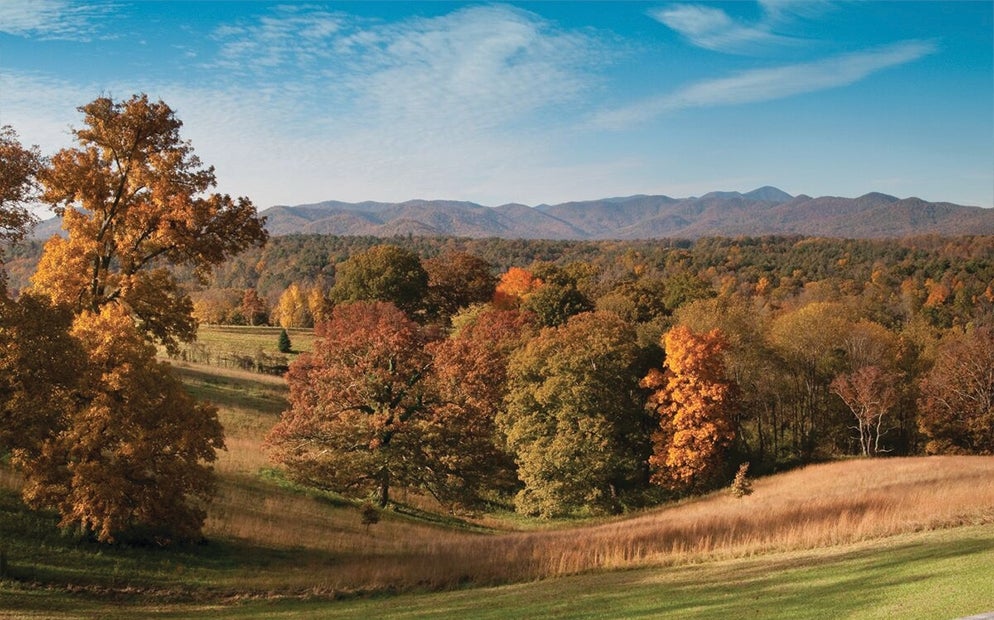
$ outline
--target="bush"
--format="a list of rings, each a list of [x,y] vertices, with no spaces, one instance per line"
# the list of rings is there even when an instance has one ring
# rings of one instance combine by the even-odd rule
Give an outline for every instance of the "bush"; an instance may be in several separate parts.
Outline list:
[[[753,492],[751,481],[747,476],[750,463],[746,462],[741,464],[732,483],[731,488],[732,494],[736,497],[740,498],[749,495]]]

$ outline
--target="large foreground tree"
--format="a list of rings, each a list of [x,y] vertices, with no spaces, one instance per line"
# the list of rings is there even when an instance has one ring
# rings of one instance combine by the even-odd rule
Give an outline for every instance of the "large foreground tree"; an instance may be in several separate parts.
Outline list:
[[[210,268],[247,247],[265,242],[266,234],[250,200],[209,192],[217,184],[213,167],[204,167],[189,143],[178,134],[182,124],[168,104],[150,101],[146,95],[138,95],[119,103],[103,96],[80,108],[86,126],[73,132],[80,146],[58,152],[39,176],[43,189],[42,198],[61,216],[68,238],[54,237],[47,243],[33,285],[55,301],[95,313],[106,303],[118,303],[126,307],[144,334],[170,348],[196,337],[191,302],[161,261],[192,266],[198,275],[206,277]]]
[[[77,526],[103,542],[130,541],[165,543],[197,539],[206,515],[205,508],[214,490],[211,464],[216,458],[216,450],[224,447],[223,432],[214,406],[196,403],[171,373],[167,364],[154,360],[154,352],[121,306],[106,304],[98,315],[85,310],[76,320],[71,333],[89,354],[89,362],[75,395],[82,405],[60,424],[59,432],[48,436],[41,444],[38,456],[24,463],[28,480],[23,493],[30,504],[59,510],[63,526]]]
[[[155,342],[171,350],[196,337],[191,301],[165,266],[169,263],[189,265],[201,276],[233,254],[267,238],[250,200],[209,192],[216,184],[213,168],[204,167],[178,132],[182,124],[167,105],[140,95],[119,103],[103,96],[80,108],[85,126],[73,131],[79,147],[59,151],[38,174],[42,196],[62,218],[67,237],[53,237],[45,246],[31,294],[46,295],[54,305],[69,308],[75,317],[70,331],[86,357],[78,390],[35,449],[36,456],[22,461],[26,476],[25,497],[36,505],[58,508],[65,524],[75,524],[104,541],[141,538],[162,542],[196,538],[204,518],[203,505],[211,492],[211,463],[223,441],[215,409],[196,404],[164,367],[155,361]]]

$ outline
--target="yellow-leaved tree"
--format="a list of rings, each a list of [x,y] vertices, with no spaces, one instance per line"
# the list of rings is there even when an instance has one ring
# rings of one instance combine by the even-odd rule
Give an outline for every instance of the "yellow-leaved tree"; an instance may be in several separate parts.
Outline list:
[[[662,370],[654,369],[642,380],[641,385],[654,391],[647,404],[659,415],[659,429],[653,434],[653,453],[648,460],[652,469],[652,482],[679,491],[706,489],[716,483],[725,465],[724,459],[727,449],[735,438],[734,405],[737,390],[733,382],[726,378],[723,355],[727,342],[718,329],[702,334],[693,332],[687,326],[677,325],[662,337],[666,355]]]
[[[197,538],[205,516],[203,505],[211,493],[211,463],[224,440],[215,408],[196,404],[164,366],[155,361],[155,343],[172,350],[196,336],[191,301],[168,269],[169,264],[185,264],[205,279],[211,267],[243,249],[264,242],[267,236],[250,200],[209,192],[216,184],[214,169],[203,165],[179,134],[181,123],[167,104],[140,94],[119,103],[103,96],[78,109],[84,114],[84,127],[73,131],[79,147],[61,150],[38,175],[43,198],[62,218],[67,237],[48,240],[32,284],[32,293],[48,296],[54,304],[70,308],[75,316],[71,332],[84,351],[86,362],[74,407],[66,410],[41,443],[39,456],[23,464],[26,475],[25,497],[35,505],[58,509],[65,525],[75,525],[105,542],[124,538],[166,542]]]

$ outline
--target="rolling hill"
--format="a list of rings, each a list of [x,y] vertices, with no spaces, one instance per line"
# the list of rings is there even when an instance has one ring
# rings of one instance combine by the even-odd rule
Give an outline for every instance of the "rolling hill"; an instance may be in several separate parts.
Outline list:
[[[748,192],[712,192],[699,197],[681,198],[641,195],[529,207],[518,203],[489,207],[469,202],[438,200],[415,200],[399,203],[348,203],[333,201],[297,206],[276,206],[262,212],[273,235],[306,234],[364,235],[386,237],[397,235],[519,238],[524,239],[631,239],[786,234],[851,238],[881,238],[922,235],[994,234],[994,209],[928,202],[915,198],[903,199],[875,192],[857,198],[792,196],[774,187],[764,187]]]

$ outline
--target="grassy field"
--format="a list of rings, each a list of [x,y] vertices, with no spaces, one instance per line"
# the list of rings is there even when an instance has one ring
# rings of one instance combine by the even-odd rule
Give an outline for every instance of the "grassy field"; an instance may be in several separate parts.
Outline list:
[[[0,466],[0,548],[8,565],[0,583],[0,618],[133,617],[607,617],[713,617],[743,614],[753,617],[952,617],[994,610],[990,573],[994,560],[994,458],[974,457],[856,460],[819,465],[755,481],[753,495],[740,499],[721,493],[616,519],[546,523],[500,518],[459,519],[432,511],[438,507],[414,493],[397,495],[401,504],[370,529],[362,525],[356,505],[333,494],[298,488],[283,479],[267,459],[263,440],[285,406],[286,386],[282,378],[206,365],[175,363],[190,392],[218,404],[228,443],[218,462],[219,494],[208,514],[205,544],[175,549],[149,549],[101,546],[58,533],[55,516],[30,512],[17,499],[18,476]]]
[[[287,355],[278,350],[278,342],[281,328],[266,326],[215,326],[203,325],[199,328],[197,342],[181,346],[179,355],[175,356],[177,360],[229,368],[246,368],[250,365],[257,367],[268,364],[285,364],[295,358],[298,354],[312,350],[314,339],[314,329],[287,329],[291,342],[291,350]]]

